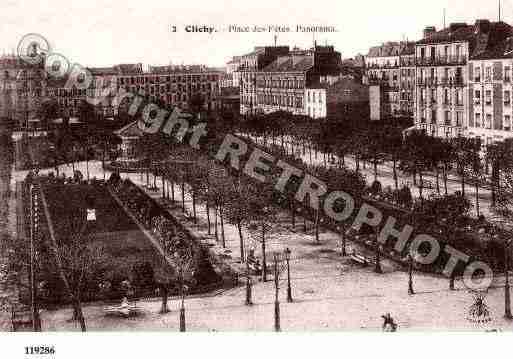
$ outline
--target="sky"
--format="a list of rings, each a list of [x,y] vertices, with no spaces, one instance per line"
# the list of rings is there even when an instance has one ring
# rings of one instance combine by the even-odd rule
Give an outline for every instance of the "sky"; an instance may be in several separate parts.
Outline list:
[[[440,28],[443,24],[443,9],[446,8],[446,23],[466,21],[472,23],[477,19],[498,19],[499,1],[453,0],[410,1],[402,0],[373,1],[367,0],[348,1],[344,0],[255,0],[251,1],[211,0],[114,0],[110,1],[88,0],[43,0],[37,1],[15,0],[1,0],[0,27],[0,52],[11,53],[25,33],[37,33],[48,39],[52,51],[63,55],[71,62],[87,66],[109,66],[120,63],[139,63],[156,65],[177,64],[205,64],[211,66],[222,66],[234,56],[250,52],[254,46],[273,45],[275,32],[228,32],[228,26],[288,26],[293,31],[297,25],[334,26],[338,32],[325,33],[280,32],[276,41],[280,45],[311,47],[315,37],[316,43],[334,45],[344,58],[352,57],[358,53],[366,54],[369,48],[387,41],[416,40],[420,38],[424,27],[430,25]],[[502,0],[502,19],[513,25],[513,0]],[[185,32],[186,25],[214,27],[218,31],[213,33]],[[172,31],[172,26],[176,26],[176,32]]]

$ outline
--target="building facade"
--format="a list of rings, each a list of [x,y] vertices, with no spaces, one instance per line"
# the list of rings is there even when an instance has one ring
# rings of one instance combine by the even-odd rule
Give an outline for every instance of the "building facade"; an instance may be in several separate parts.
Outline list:
[[[254,113],[256,108],[257,98],[257,73],[270,64],[279,56],[287,55],[289,52],[289,46],[267,46],[265,47],[255,47],[253,52],[243,55],[238,57],[238,63],[237,72],[240,79],[239,85],[240,91],[240,114]]]
[[[45,73],[43,64],[33,65],[28,63],[19,57],[13,55],[9,56],[4,56],[0,58],[0,119],[3,124],[11,126],[17,129],[27,129],[37,127],[39,122],[38,116],[38,112],[40,104],[47,91],[47,78]]]
[[[356,120],[369,118],[369,88],[353,79],[345,78],[337,79],[335,83],[325,82],[314,88],[307,88],[305,92],[305,114],[315,119],[320,118],[345,121],[349,115]]]
[[[476,56],[470,61],[469,70],[470,114],[467,129],[467,135],[471,137],[479,137],[483,146],[507,138],[513,137],[512,120],[513,115],[512,100],[513,37],[509,37],[491,49]]]
[[[490,119],[487,112],[480,109],[477,113],[474,109],[475,103],[476,87],[483,86],[484,76],[477,78],[473,76],[474,62],[503,42],[512,34],[512,29],[508,24],[501,22],[491,22],[487,20],[477,20],[472,26],[465,23],[453,23],[448,27],[439,31],[432,27],[427,27],[424,31],[424,38],[416,43],[416,96],[415,127],[424,129],[433,136],[442,137],[469,136],[470,124],[478,117],[480,126],[484,121],[479,116],[484,116],[485,120],[499,121],[500,113]],[[487,95],[494,91],[498,94],[499,88],[489,89],[492,85],[491,81],[480,89],[479,96],[483,96],[487,103]],[[485,75],[487,66],[484,62],[477,65],[480,70],[484,66]]]
[[[388,42],[380,46],[372,47],[365,59],[366,72],[364,82],[372,87],[370,102],[372,108],[378,109],[373,112],[373,119],[378,120],[396,117],[413,117],[414,110],[415,82],[415,44],[412,42]]]
[[[256,112],[261,113],[268,113],[278,111],[286,111],[296,115],[310,115],[315,112],[319,117],[318,106],[306,106],[307,89],[319,89],[322,83],[334,82],[340,75],[341,55],[331,46],[319,46],[315,45],[311,50],[300,50],[296,49],[284,56],[280,56],[269,65],[256,74],[257,85]]]

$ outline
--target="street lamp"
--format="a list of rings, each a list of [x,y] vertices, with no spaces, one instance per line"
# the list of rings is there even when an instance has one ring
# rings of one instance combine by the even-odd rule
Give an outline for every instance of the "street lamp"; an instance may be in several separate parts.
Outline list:
[[[413,265],[414,259],[410,252],[407,257],[408,265],[408,273],[409,277],[408,282],[408,293],[409,295],[413,295],[414,294],[413,285]]]
[[[344,228],[340,226],[337,226],[337,230],[339,233],[341,237],[341,242],[340,244],[341,248],[340,255],[344,257],[347,255],[346,250],[346,240],[345,235]]]
[[[285,254],[286,263],[287,267],[287,302],[291,303],[292,302],[293,302],[291,290],[290,268],[290,258],[291,252],[289,248],[286,248],[284,252]]]
[[[376,252],[375,267],[374,272],[380,274],[382,274],[383,273],[380,262],[380,247],[378,239],[378,229],[376,226],[375,233],[375,248]]]
[[[510,240],[505,238],[504,240],[504,244],[505,266],[505,318],[508,319],[512,319],[511,306],[510,292],[509,277],[509,250]]]
[[[267,279],[267,266],[266,253],[265,232],[265,223],[266,217],[268,213],[268,207],[264,207],[262,210],[263,217],[262,218],[262,242],[261,240],[262,246],[262,282],[266,283]]]
[[[509,251],[510,239],[504,237],[504,261],[505,283],[504,289],[505,291],[505,313],[504,317],[507,319],[513,319],[511,311],[511,299],[510,295],[509,272]],[[503,216],[507,209],[499,209],[499,212],[495,218],[500,224],[500,228],[502,229],[503,235],[505,231],[505,220]],[[500,236],[497,234],[493,237],[497,238]]]
[[[279,257],[278,253],[274,253],[274,272],[275,292],[274,315],[274,328],[276,332],[277,332],[281,331],[280,320],[280,314],[279,291],[279,269],[278,267]]]

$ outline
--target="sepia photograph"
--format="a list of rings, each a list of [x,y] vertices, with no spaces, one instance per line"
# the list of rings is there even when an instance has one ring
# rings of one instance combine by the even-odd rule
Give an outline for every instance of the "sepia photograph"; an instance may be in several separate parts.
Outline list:
[[[214,339],[223,350],[214,353],[206,343],[202,356],[224,357],[232,334],[240,338],[231,355],[257,355],[266,350],[248,335],[263,335],[281,349],[293,347],[279,356],[339,355],[336,349],[300,353],[307,333],[336,346],[356,341],[360,349],[345,353],[356,357],[393,356],[377,344],[387,340],[427,344],[409,335],[461,333],[459,340],[508,335],[513,329],[510,281],[513,253],[513,71],[513,0],[358,1],[159,1],[35,1],[1,0],[0,15],[0,344],[16,350],[6,358],[77,358],[62,343],[91,347],[88,357],[111,357],[86,339],[101,333],[102,340],[153,348],[149,359],[166,352],[144,339],[188,343],[189,348]]]

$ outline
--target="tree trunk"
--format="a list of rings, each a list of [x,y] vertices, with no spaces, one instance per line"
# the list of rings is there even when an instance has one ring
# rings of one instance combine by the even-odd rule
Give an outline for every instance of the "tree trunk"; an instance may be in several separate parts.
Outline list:
[[[167,313],[169,312],[168,303],[169,292],[167,286],[163,285],[161,287],[162,301],[160,313],[163,314]]]
[[[211,228],[210,213],[210,209],[208,201],[208,199],[205,204],[206,210],[207,220],[208,230],[208,234],[211,235]]]
[[[435,167],[436,181],[436,189],[438,194],[440,194],[440,190],[439,177],[439,170],[438,166]]]
[[[185,182],[182,181],[181,184],[182,201],[182,212],[186,213],[185,212]]]
[[[292,226],[295,230],[295,211],[294,200],[293,198],[290,205],[291,207],[291,216]]]
[[[219,213],[221,229],[222,242],[223,248],[226,248],[225,236],[224,223],[222,208],[222,205],[220,205],[219,208]]]
[[[218,224],[217,213],[217,204],[215,204],[214,207],[214,228],[215,236],[217,243],[219,240]]]
[[[448,173],[447,164],[444,164],[444,171],[443,175],[444,185],[444,190],[446,197],[448,194],[448,188],[447,184],[448,180],[448,176],[447,171]]]
[[[475,192],[476,210],[477,217],[481,216],[480,215],[479,198],[479,191],[478,193],[479,187],[479,183],[476,179]]]
[[[395,187],[396,190],[398,190],[398,184],[397,167],[397,161],[394,157],[393,162],[393,175]]]
[[[320,211],[318,208],[316,211],[315,228],[315,239],[316,243],[320,243],[319,238],[319,229],[320,215]]]
[[[193,220],[195,224],[197,223],[197,219],[196,204],[196,195],[194,189],[191,194],[192,198],[193,216]]]
[[[81,303],[79,299],[75,297],[74,299],[73,297],[73,311],[74,309],[73,319],[78,321],[80,325],[81,329],[82,332],[86,332],[86,328],[85,317],[84,319]]]
[[[461,183],[462,191],[462,195],[465,196],[465,177],[463,169],[461,172]]]
[[[266,252],[265,228],[265,224],[263,221],[262,224],[262,281],[265,282],[267,281],[267,271]]]
[[[245,261],[244,248],[244,241],[242,231],[242,227],[240,222],[238,222],[237,225],[237,227],[239,235],[240,243],[240,247],[241,263],[244,263]]]
[[[419,171],[419,196],[422,201],[423,199],[423,185],[424,187],[422,171]]]

